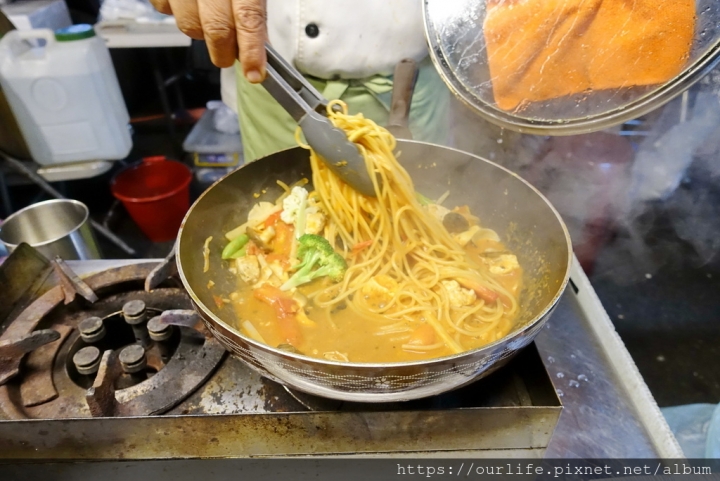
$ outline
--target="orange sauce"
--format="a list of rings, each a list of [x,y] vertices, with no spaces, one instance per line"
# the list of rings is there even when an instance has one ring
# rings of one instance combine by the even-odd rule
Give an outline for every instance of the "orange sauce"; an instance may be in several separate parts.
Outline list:
[[[380,327],[397,323],[389,320],[385,323],[360,316],[347,306],[330,309],[316,307],[311,302],[304,308],[309,320],[298,320],[300,332],[299,343],[293,345],[301,353],[312,357],[327,358],[326,353],[340,353],[352,362],[367,363],[382,363],[416,361],[454,354],[446,345],[426,352],[409,351],[402,346],[415,340],[426,346],[439,342],[433,328],[420,319],[407,325],[409,331],[379,335]],[[249,334],[242,326],[243,321],[250,321],[268,345],[275,347],[288,343],[277,315],[277,309],[253,295],[254,289],[239,278],[237,294],[233,296],[239,327],[245,335]],[[510,332],[515,324],[516,317],[505,314],[498,324],[487,337],[477,337],[461,336],[463,349],[470,350],[492,342]],[[522,286],[522,270],[518,268],[504,275],[492,276],[495,280],[517,298]],[[472,246],[465,250],[479,265],[483,265],[480,254],[489,248],[505,251],[501,243],[489,241],[480,241],[477,246]],[[324,286],[325,280],[318,280],[298,289],[305,296]]]

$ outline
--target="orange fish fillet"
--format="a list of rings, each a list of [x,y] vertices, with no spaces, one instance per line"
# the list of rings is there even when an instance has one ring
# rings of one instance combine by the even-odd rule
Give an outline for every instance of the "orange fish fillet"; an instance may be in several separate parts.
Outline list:
[[[527,102],[541,101],[590,91],[662,84],[680,73],[688,60],[694,37],[696,9],[694,0],[488,0],[484,30],[495,101],[502,110],[513,110]]]

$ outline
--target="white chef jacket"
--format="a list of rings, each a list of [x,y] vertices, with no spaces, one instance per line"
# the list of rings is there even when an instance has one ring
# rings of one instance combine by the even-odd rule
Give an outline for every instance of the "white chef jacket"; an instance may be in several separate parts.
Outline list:
[[[268,29],[270,42],[279,53],[305,74],[324,79],[338,78],[351,79],[366,78],[376,74],[391,75],[396,64],[404,58],[412,58],[419,61],[428,55],[422,15],[422,0],[267,0]]]
[[[344,99],[343,93],[334,88],[344,85],[343,79],[354,83],[354,89],[364,85],[378,104],[388,107],[390,100],[391,77],[397,63],[406,58],[415,58],[420,67],[410,113],[410,128],[416,139],[441,144],[447,142],[449,93],[429,60],[422,15],[422,0],[267,0],[268,31],[270,42],[279,53],[305,75],[329,81],[320,93],[331,99]],[[242,79],[234,86],[241,69],[223,69],[221,81],[223,101],[238,112],[241,132],[251,133],[243,141],[245,160],[251,161],[276,151],[295,146],[294,132],[296,126],[288,115],[263,106],[272,104],[266,91],[259,86],[250,84]],[[387,119],[376,110],[374,120],[382,125]],[[352,111],[351,96],[348,100]]]
[[[341,78],[348,79],[362,79],[378,74],[387,76],[392,74],[395,66],[401,59],[410,58],[420,61],[428,54],[423,22],[422,0],[267,0],[268,31],[270,42],[277,51],[303,73],[323,79]],[[221,90],[223,101],[237,112],[235,68],[231,67],[222,71]],[[307,34],[317,30],[316,38]],[[314,24],[315,29],[307,27]]]

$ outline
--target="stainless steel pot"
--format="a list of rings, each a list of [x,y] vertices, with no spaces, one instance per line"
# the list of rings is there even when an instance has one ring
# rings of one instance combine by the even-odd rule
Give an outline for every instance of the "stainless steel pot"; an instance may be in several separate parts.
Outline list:
[[[238,169],[216,183],[197,200],[186,216],[179,232],[177,252],[178,269],[183,283],[209,330],[234,354],[265,376],[296,389],[319,396],[356,402],[385,402],[410,400],[438,394],[461,386],[490,373],[502,365],[520,349],[530,343],[548,319],[567,284],[572,253],[569,235],[561,218],[545,197],[521,178],[500,166],[479,157],[453,149],[412,141],[398,141],[399,159],[412,175],[417,191],[433,199],[450,190],[446,205],[468,205],[484,226],[495,229],[511,250],[517,254],[525,273],[525,286],[521,299],[521,315],[517,328],[501,340],[481,348],[451,356],[418,362],[365,364],[333,362],[290,353],[256,342],[240,333],[238,320],[232,306],[215,302],[213,296],[228,297],[236,288],[236,278],[224,266],[219,254],[226,243],[224,233],[246,221],[249,209],[259,200],[275,200],[281,193],[277,180],[290,184],[304,177],[311,178],[308,151],[300,148],[281,151]],[[209,236],[213,237],[211,243],[210,269],[204,273],[203,244]],[[215,283],[211,290],[208,286],[210,279]]]
[[[88,209],[83,203],[73,200],[58,199],[37,203],[23,209],[8,217],[0,227],[0,240],[11,253],[19,244],[24,242],[35,248],[51,260],[57,255],[66,260],[81,260],[100,259],[101,255],[91,228]]]

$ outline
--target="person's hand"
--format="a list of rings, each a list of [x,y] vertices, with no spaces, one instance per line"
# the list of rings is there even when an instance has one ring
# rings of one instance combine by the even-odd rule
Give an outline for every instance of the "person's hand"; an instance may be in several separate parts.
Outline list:
[[[222,68],[231,66],[238,57],[246,77],[251,83],[259,83],[264,79],[266,62],[265,43],[267,41],[266,0],[149,0],[159,12],[170,15],[174,15],[179,29],[193,39],[205,40],[212,60],[215,65]]]

